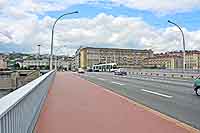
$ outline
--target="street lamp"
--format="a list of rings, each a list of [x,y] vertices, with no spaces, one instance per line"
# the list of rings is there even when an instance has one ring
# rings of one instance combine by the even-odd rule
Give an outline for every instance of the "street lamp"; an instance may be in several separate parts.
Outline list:
[[[185,57],[186,53],[185,44],[185,39],[183,31],[179,25],[169,20],[168,19],[168,23],[170,23],[176,26],[177,27],[178,27],[182,34],[183,42],[183,72],[185,70],[186,66],[186,61],[185,63],[186,59]]]
[[[51,49],[50,62],[50,70],[54,69],[53,68],[53,48],[54,34],[54,30],[55,26],[58,21],[59,20],[63,17],[67,15],[79,13],[78,11],[74,11],[76,12],[72,12],[64,14],[57,18],[53,25],[52,30],[51,43]]]

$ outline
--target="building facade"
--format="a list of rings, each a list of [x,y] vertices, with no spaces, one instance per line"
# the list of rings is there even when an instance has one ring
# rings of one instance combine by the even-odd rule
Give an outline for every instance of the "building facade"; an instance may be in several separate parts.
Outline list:
[[[29,60],[23,60],[23,61],[20,65],[21,68],[34,69],[40,68],[41,69],[49,69],[49,59],[42,59],[38,60],[33,59]],[[71,65],[72,59],[71,57],[61,58],[57,57],[57,58],[53,60],[53,67],[56,67],[58,71],[59,70],[69,70],[71,69]]]
[[[118,67],[129,68],[141,68],[142,66],[143,60],[146,58],[152,57],[153,55],[153,51],[151,50],[145,50],[127,49],[109,48],[100,48],[86,47],[84,48],[80,48],[76,54],[75,61],[77,65],[75,66],[85,69],[92,68],[93,65],[100,64],[116,63]]]
[[[187,51],[186,54],[186,60],[185,58],[186,64],[186,69],[198,70],[197,69],[199,70],[200,68],[200,51]]]
[[[80,53],[82,48],[80,46],[80,48],[76,50],[75,54],[72,58],[72,60],[71,67],[73,71],[78,70],[79,67],[80,69]]]
[[[143,63],[143,67],[146,68],[156,68],[171,69],[176,69],[183,68],[183,60],[182,56],[175,55],[161,54],[159,55],[155,55],[152,57],[144,59]]]
[[[185,66],[186,64],[185,68],[189,70],[195,70],[200,69],[200,51],[196,50],[188,50],[187,52],[186,50],[185,61]],[[177,55],[182,57],[183,59],[183,51],[176,51],[174,52],[168,52],[169,55]]]
[[[72,62],[73,58],[71,57],[64,57],[66,58],[58,59],[58,63],[60,63],[58,69],[62,70],[66,70],[67,71],[72,70]]]
[[[19,67],[28,68],[36,68],[40,66],[41,67],[45,67],[49,66],[49,60],[47,59],[37,60],[32,59],[28,60],[24,60],[21,65],[23,65]]]

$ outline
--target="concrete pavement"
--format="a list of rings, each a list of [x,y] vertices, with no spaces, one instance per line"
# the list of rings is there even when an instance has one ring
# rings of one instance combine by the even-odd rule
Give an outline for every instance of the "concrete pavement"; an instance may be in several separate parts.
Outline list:
[[[141,133],[185,133],[198,131],[187,126],[183,127],[184,124],[182,125],[176,121],[166,119],[157,113],[151,111],[142,106],[139,105],[124,97],[111,92],[102,87],[89,82],[71,73],[58,73],[52,86],[50,90],[44,106],[36,126],[35,131],[37,133],[62,133],[66,132],[73,133],[134,133],[132,132]]]

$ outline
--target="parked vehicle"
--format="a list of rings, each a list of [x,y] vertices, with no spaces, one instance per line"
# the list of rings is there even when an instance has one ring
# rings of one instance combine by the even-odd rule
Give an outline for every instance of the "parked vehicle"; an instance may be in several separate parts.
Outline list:
[[[93,69],[89,68],[88,70],[87,68],[87,72],[93,72]]]
[[[195,91],[197,96],[200,96],[200,76],[199,76],[195,79],[194,84],[194,91]]]
[[[118,69],[115,71],[114,70],[114,75],[127,75],[127,73],[124,69],[120,68]]]
[[[93,72],[99,72],[99,70],[93,70]]]
[[[84,73],[85,72],[82,68],[78,68],[78,73]]]
[[[115,69],[111,69],[110,72],[114,72],[118,70],[116,67]]]

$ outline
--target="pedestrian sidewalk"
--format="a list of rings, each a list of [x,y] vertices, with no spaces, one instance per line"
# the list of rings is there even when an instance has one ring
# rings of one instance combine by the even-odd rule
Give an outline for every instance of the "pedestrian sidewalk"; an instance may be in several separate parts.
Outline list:
[[[35,133],[184,133],[195,132],[195,130],[187,126],[186,127],[178,122],[170,119],[169,118],[149,110],[145,107],[139,105],[125,98],[107,90],[105,88],[98,86],[83,79],[71,73],[57,73],[55,80],[49,91],[49,93],[35,129]]]

